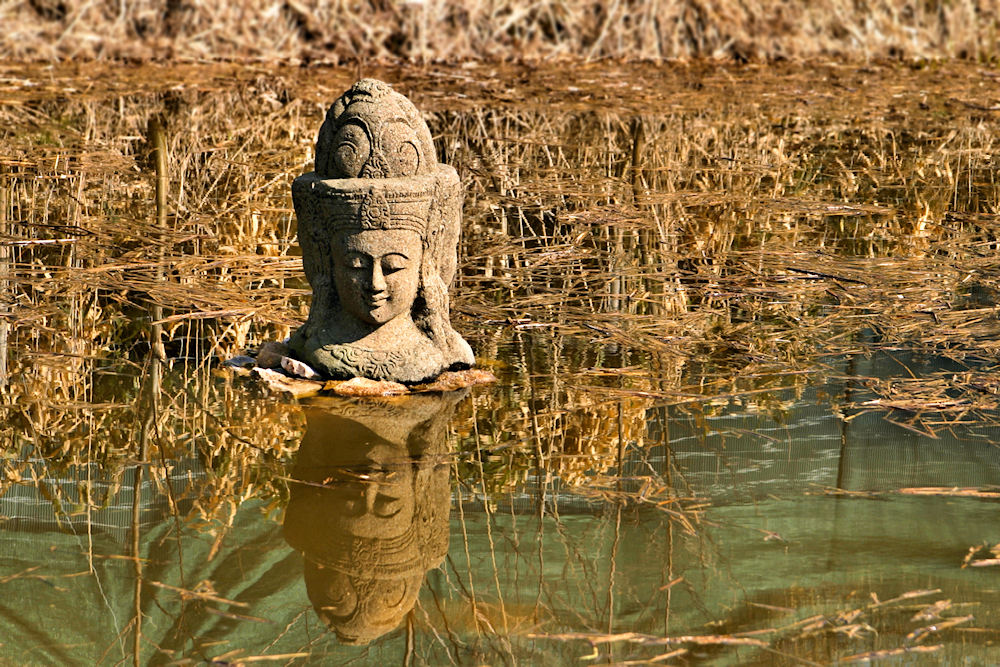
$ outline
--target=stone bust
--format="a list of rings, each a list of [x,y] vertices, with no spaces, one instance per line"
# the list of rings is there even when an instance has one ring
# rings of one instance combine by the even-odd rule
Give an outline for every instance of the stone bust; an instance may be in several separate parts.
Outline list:
[[[367,378],[412,383],[428,380],[447,370],[467,369],[475,362],[471,348],[450,325],[448,289],[455,275],[461,219],[461,186],[454,168],[438,163],[428,127],[412,103],[383,82],[365,78],[349,89],[330,107],[317,139],[315,171],[297,177],[292,187],[305,273],[314,293],[308,318],[287,343],[293,354],[329,379]]]

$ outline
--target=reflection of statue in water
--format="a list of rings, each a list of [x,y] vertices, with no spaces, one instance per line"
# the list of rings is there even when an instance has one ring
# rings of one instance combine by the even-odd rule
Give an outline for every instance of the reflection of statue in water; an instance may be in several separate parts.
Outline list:
[[[329,399],[306,406],[307,428],[292,474],[291,496],[283,525],[287,542],[305,555],[305,579],[308,595],[319,616],[345,643],[365,644],[395,628],[413,607],[427,570],[440,564],[447,552],[450,503],[449,464],[446,455],[446,429],[454,408],[465,393],[425,394],[382,400]]]
[[[438,163],[429,130],[413,104],[382,82],[368,79],[358,82],[335,102],[328,112],[317,142],[315,171],[298,177],[292,188],[306,275],[314,292],[308,321],[294,333],[288,345],[296,356],[330,379],[345,379],[357,376],[408,383],[431,379],[443,371],[469,367],[475,362],[470,346],[450,327],[448,289],[455,275],[461,218],[461,186],[455,169]]]

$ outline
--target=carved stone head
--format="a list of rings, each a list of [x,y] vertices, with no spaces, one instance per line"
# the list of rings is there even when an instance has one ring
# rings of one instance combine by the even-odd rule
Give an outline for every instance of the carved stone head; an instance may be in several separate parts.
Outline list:
[[[428,127],[412,103],[382,82],[363,79],[342,95],[328,111],[316,145],[316,171],[298,177],[292,187],[305,271],[314,293],[308,321],[293,336],[288,345],[299,358],[333,380],[358,376],[411,383],[429,379],[444,371],[471,366],[475,361],[467,343],[452,329],[448,311],[448,289],[455,275],[461,218],[461,188],[455,169],[438,163]]]

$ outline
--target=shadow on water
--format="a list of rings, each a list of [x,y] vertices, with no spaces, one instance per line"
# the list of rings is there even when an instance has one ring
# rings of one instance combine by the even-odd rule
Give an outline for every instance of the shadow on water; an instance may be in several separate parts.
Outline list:
[[[462,258],[454,296],[455,324],[502,381],[461,395],[421,396],[382,402],[319,400],[304,405],[260,394],[215,367],[217,360],[287,334],[308,310],[289,197],[290,179],[310,165],[314,131],[327,103],[349,83],[345,71],[161,69],[155,86],[138,70],[96,79],[84,96],[73,72],[6,66],[0,84],[0,434],[0,656],[9,663],[316,662],[482,664],[806,664],[856,660],[997,661],[1000,459],[997,187],[990,158],[996,148],[991,118],[974,105],[987,75],[972,66],[753,68],[585,68],[573,76],[546,68],[384,71],[425,109],[442,159],[458,167],[466,187]]]

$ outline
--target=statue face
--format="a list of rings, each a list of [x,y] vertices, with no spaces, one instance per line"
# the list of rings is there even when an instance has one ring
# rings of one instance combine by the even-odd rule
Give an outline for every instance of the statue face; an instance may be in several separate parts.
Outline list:
[[[364,323],[377,327],[409,312],[416,297],[419,285],[419,269],[422,252],[422,244],[418,233],[407,230],[367,230],[342,236],[341,243],[334,244],[334,281],[343,309]]]

